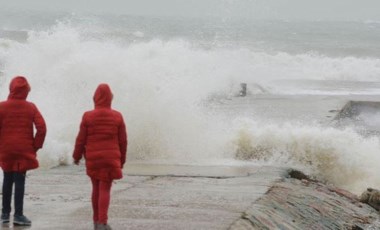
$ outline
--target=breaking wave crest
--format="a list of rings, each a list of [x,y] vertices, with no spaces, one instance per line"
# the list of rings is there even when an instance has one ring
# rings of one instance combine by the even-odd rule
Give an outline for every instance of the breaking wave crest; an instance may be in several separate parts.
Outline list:
[[[239,159],[259,161],[265,163],[298,167],[308,171],[318,179],[326,181],[350,190],[356,192],[362,192],[366,187],[374,186],[380,186],[379,182],[375,185],[372,182],[380,181],[378,166],[378,162],[380,158],[380,142],[378,137],[365,138],[351,129],[340,130],[330,127],[288,124],[276,125],[277,124],[267,125],[260,124],[251,120],[244,119],[237,122],[235,131],[237,135],[235,142],[237,156]]]
[[[380,144],[378,138],[363,138],[351,130],[340,130],[312,125],[277,124],[263,125],[246,118],[239,122],[226,119],[223,115],[214,113],[208,106],[207,98],[214,94],[230,95],[234,85],[238,85],[242,82],[250,82],[259,85],[268,85],[269,81],[289,79],[370,81],[380,81],[380,60],[350,57],[334,58],[312,54],[292,55],[285,53],[272,54],[261,52],[255,52],[245,48],[217,48],[205,49],[183,40],[135,42],[125,43],[111,39],[100,40],[83,35],[80,30],[63,23],[56,26],[49,31],[31,32],[25,43],[8,43],[4,46],[0,46],[0,62],[3,74],[1,78],[1,97],[6,98],[8,81],[15,75],[25,75],[29,79],[32,89],[29,99],[37,104],[45,117],[48,127],[48,135],[45,148],[41,152],[39,156],[42,165],[49,167],[62,163],[69,163],[71,153],[81,117],[84,111],[92,109],[92,94],[98,84],[104,82],[109,83],[115,94],[113,107],[124,114],[129,133],[128,159],[132,161],[161,161],[185,164],[207,163],[212,164],[222,159],[254,160],[258,162],[297,165],[310,169],[315,175],[328,181],[355,190],[365,187],[367,181],[380,181],[377,164],[379,156]]]

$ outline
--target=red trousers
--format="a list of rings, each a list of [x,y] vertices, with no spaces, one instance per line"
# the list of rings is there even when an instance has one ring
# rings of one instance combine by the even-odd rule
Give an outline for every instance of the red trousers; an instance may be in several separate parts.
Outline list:
[[[107,224],[108,216],[108,212],[110,201],[110,190],[111,192],[112,181],[102,181],[95,179],[91,178],[93,188],[92,191],[92,197],[93,217],[93,221],[97,223],[106,224]]]

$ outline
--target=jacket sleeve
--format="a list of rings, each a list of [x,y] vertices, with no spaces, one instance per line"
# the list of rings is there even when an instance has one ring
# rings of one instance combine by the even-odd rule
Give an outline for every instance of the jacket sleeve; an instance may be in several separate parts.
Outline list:
[[[84,114],[80,125],[80,129],[76,139],[75,148],[74,147],[73,157],[75,161],[79,161],[83,156],[85,153],[85,149],[87,137],[87,127],[86,123],[85,114]]]
[[[125,164],[127,156],[127,142],[128,144],[127,137],[127,132],[125,124],[123,119],[121,116],[121,123],[119,127],[118,140],[119,138],[119,146],[121,154],[121,165],[123,166]]]
[[[34,139],[34,147],[36,151],[41,148],[43,147],[44,142],[47,130],[46,127],[45,121],[43,117],[37,108],[38,107],[35,107],[36,111],[34,116],[34,120],[33,121],[36,128],[36,133]]]

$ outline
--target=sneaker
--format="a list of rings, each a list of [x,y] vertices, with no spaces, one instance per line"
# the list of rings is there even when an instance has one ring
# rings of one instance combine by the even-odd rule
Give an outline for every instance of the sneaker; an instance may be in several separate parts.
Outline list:
[[[112,228],[107,224],[99,224],[98,223],[97,228],[96,230],[112,230]]]
[[[25,216],[24,215],[18,216],[15,215],[13,220],[13,224],[15,225],[24,226],[31,226],[31,221]]]
[[[1,218],[1,223],[6,224],[4,223],[9,223],[10,221],[10,215],[6,213],[2,213]]]

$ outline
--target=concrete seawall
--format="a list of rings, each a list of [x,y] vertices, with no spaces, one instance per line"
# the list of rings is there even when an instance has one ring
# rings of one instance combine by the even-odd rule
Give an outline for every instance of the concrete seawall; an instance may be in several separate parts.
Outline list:
[[[278,229],[285,230],[324,229],[380,229],[378,221],[379,215],[377,211],[369,206],[359,202],[356,196],[344,190],[331,186],[327,186],[321,183],[288,178],[274,184],[267,193],[259,199],[248,209],[243,213],[242,217],[233,224],[230,229]]]
[[[247,168],[233,167],[214,167],[208,174],[205,167],[179,166],[164,166],[132,165],[127,170],[128,176],[114,184],[113,189],[111,207],[109,213],[111,226],[116,230],[129,229],[226,229],[240,217],[241,213],[249,207],[269,189],[274,182],[283,178],[285,169],[266,167]],[[27,189],[25,213],[33,220],[33,226],[29,229],[92,229],[92,215],[90,199],[91,186],[83,167],[67,166],[44,171],[35,171],[27,180]]]
[[[325,217],[324,212],[330,203],[320,203],[321,212],[307,216],[290,210],[291,203],[306,206],[310,206],[311,197],[325,201],[331,196],[335,198],[338,205],[344,203],[346,198],[333,192],[327,194],[323,191],[304,182],[298,182],[293,179],[286,179],[288,169],[268,166],[234,167],[225,166],[221,167],[137,165],[130,164],[126,171],[128,175],[113,185],[111,206],[109,213],[109,223],[115,230],[134,229],[232,229],[302,229],[315,219],[321,220]],[[91,184],[85,173],[83,166],[66,166],[47,170],[40,170],[33,172],[28,176],[25,203],[25,214],[33,220],[33,226],[27,229],[43,230],[48,229],[74,229],[79,230],[92,229],[92,215],[90,199]],[[353,215],[368,215],[366,224],[374,223],[377,213],[367,205],[356,206],[359,211],[351,211],[349,215],[339,215],[339,224],[346,221],[352,225]],[[274,224],[277,221],[288,221],[297,220],[287,227],[281,228]],[[26,229],[3,224],[2,229]],[[319,229],[332,229],[322,224]],[[326,223],[335,222],[332,216]],[[314,190],[321,191],[321,194],[315,194]],[[275,216],[276,210],[283,213]],[[341,213],[347,209],[343,205]],[[285,204],[289,206],[280,206]]]

